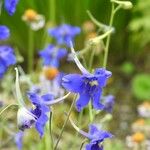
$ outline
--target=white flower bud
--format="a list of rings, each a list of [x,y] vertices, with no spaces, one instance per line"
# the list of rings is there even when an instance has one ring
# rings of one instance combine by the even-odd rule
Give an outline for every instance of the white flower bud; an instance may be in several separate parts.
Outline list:
[[[131,2],[129,1],[123,1],[121,5],[122,5],[122,8],[127,9],[131,9],[133,6]]]
[[[36,120],[36,116],[29,111],[24,107],[22,107],[18,110],[17,117],[17,121],[19,129],[23,131],[26,129],[31,128],[34,124]]]

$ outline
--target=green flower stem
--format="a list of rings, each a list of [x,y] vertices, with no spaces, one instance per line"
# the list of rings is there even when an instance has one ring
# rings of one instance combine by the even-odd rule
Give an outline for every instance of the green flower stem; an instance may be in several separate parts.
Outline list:
[[[51,144],[52,150],[53,150],[53,141],[52,128],[52,115],[53,117],[52,112],[50,112],[49,125],[49,131],[51,140]]]
[[[100,28],[103,28],[105,25],[96,20],[93,16],[89,10],[87,10],[87,13],[89,17],[95,25],[96,25]]]
[[[109,34],[106,40],[106,45],[104,57],[103,66],[105,69],[107,65],[108,52],[109,50],[110,38],[111,34],[110,36]],[[112,3],[111,14],[109,25],[111,28],[112,26],[115,13],[114,12],[115,8],[114,3]]]
[[[82,142],[79,150],[83,150],[82,149],[84,145],[87,141],[87,139],[84,139]]]
[[[64,123],[60,133],[58,139],[54,148],[54,150],[57,150],[58,145],[64,131],[66,125],[67,125],[69,118],[71,114],[71,112],[73,108],[75,101],[77,97],[76,95],[75,98],[73,100],[68,113],[67,116],[67,117]]]
[[[34,55],[34,31],[30,28],[29,27],[28,40],[28,73],[31,73],[33,69]]]
[[[92,123],[94,119],[92,106],[91,100],[88,105],[89,111],[90,124],[91,123]]]

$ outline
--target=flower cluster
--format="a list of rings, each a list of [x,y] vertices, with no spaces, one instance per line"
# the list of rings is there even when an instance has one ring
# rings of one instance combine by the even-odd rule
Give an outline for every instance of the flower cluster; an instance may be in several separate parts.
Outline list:
[[[49,66],[58,68],[59,67],[59,63],[60,59],[61,59],[67,55],[67,53],[66,49],[57,47],[51,44],[49,45],[43,50],[39,52],[40,57],[43,59],[43,65],[45,66]]]
[[[49,29],[48,32],[50,36],[54,37],[57,41],[58,44],[60,45],[64,45],[64,44],[69,47],[70,47],[70,41],[74,41],[74,37],[78,34],[80,33],[80,28],[78,27],[74,27],[70,25],[66,24],[64,24],[55,28]]]
[[[14,54],[13,49],[8,45],[0,45],[0,78],[2,78],[4,74],[7,70],[9,66],[14,65],[16,62],[16,58]],[[10,35],[10,31],[9,30],[6,26],[2,25],[0,25],[0,40],[4,40],[8,39]]]

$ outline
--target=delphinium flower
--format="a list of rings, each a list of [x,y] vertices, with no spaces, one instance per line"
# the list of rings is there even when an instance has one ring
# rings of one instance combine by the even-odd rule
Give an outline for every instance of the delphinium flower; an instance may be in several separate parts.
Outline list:
[[[37,13],[35,10],[31,9],[27,9],[24,13],[22,17],[22,20],[26,22],[30,27],[31,29],[36,31],[44,27],[45,23],[45,19],[43,15]]]
[[[116,98],[112,95],[108,95],[103,97],[102,96],[104,108],[107,112],[111,113],[112,112],[115,101],[113,100]]]
[[[60,59],[61,59],[67,55],[67,50],[63,48],[60,48],[51,44],[49,44],[45,49],[39,52],[40,57],[43,59],[43,65],[46,66],[56,67],[56,69],[59,65],[59,63]]]
[[[2,78],[4,74],[7,70],[9,66],[14,65],[16,62],[16,58],[14,54],[13,50],[10,46],[6,45],[2,45],[1,47],[0,45],[0,78]]]
[[[5,0],[4,2],[4,6],[9,15],[11,15],[11,16],[15,13],[17,4],[18,4],[19,0]]]
[[[89,139],[89,142],[85,147],[86,150],[103,150],[103,147],[102,142],[107,138],[112,138],[113,136],[112,134],[106,131],[104,131],[100,129],[98,129],[96,125],[93,124],[89,125],[89,131],[88,133],[84,131],[79,129],[70,118],[70,121],[72,125],[77,131],[78,132],[82,135],[88,139]]]
[[[104,106],[101,102],[100,104],[100,100],[102,92],[102,88],[105,87],[108,79],[111,75],[111,72],[106,70],[105,68],[101,68],[95,69],[94,73],[93,74],[87,71],[82,65],[78,59],[76,54],[72,46],[71,45],[72,54],[74,58],[74,60],[79,68],[81,70],[82,74],[69,74],[64,76],[62,80],[62,84],[65,89],[72,92],[77,93],[78,93],[80,97],[79,98],[76,103],[76,107],[78,111],[81,111],[89,102],[91,98],[93,106],[93,107],[98,110],[99,109],[104,109]]]
[[[30,101],[34,107],[35,108],[28,109],[25,104],[23,100],[19,85],[19,77],[17,68],[15,68],[16,72],[16,94],[19,106],[19,109],[17,115],[18,126],[20,130],[25,131],[23,130],[28,129],[34,126],[38,132],[40,136],[41,137],[42,137],[44,133],[44,129],[45,125],[48,120],[48,118],[47,113],[51,111],[50,110],[48,106],[50,106],[59,102],[65,99],[70,93],[69,93],[63,97],[61,97],[57,99],[54,100],[53,95],[49,94],[40,95],[36,93],[32,92],[28,92],[27,94]]]
[[[58,41],[56,42],[60,45],[62,45],[66,44],[66,46],[70,47],[70,41],[74,41],[75,36],[80,33],[80,28],[75,26],[73,26],[66,24],[61,25],[59,26],[48,30],[49,35],[53,37]]]
[[[10,34],[9,28],[8,27],[4,25],[0,25],[0,40],[7,40],[5,39],[9,38]]]

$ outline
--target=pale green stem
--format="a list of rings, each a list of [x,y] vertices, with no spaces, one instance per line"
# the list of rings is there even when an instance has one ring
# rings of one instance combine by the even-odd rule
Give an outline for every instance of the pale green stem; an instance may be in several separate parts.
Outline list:
[[[34,54],[34,31],[30,28],[29,27],[28,40],[28,73],[31,73],[33,70]]]
[[[93,116],[93,112],[91,100],[88,105],[89,107],[89,113],[90,123],[92,123],[94,118]]]
[[[53,150],[53,141],[52,128],[52,112],[50,112],[49,125],[49,131],[51,140],[51,144],[52,150]]]
[[[106,40],[106,45],[104,57],[103,66],[105,69],[107,65],[108,52],[109,50],[110,36],[112,35],[109,34]],[[112,26],[114,17],[115,13],[114,15],[114,10],[115,8],[114,3],[112,3],[111,14],[109,25],[111,28]]]
[[[84,145],[87,141],[87,139],[84,139],[82,142],[79,150],[83,150],[82,149]]]
[[[100,28],[102,28],[104,25],[95,19],[89,10],[87,10],[87,13],[90,18],[93,22],[94,23]]]
[[[73,100],[68,113],[67,116],[67,117],[64,123],[59,136],[55,146],[54,149],[55,150],[57,150],[58,145],[64,131],[66,125],[67,125],[69,118],[71,114],[71,112],[72,110],[77,96],[75,96],[75,98]]]

